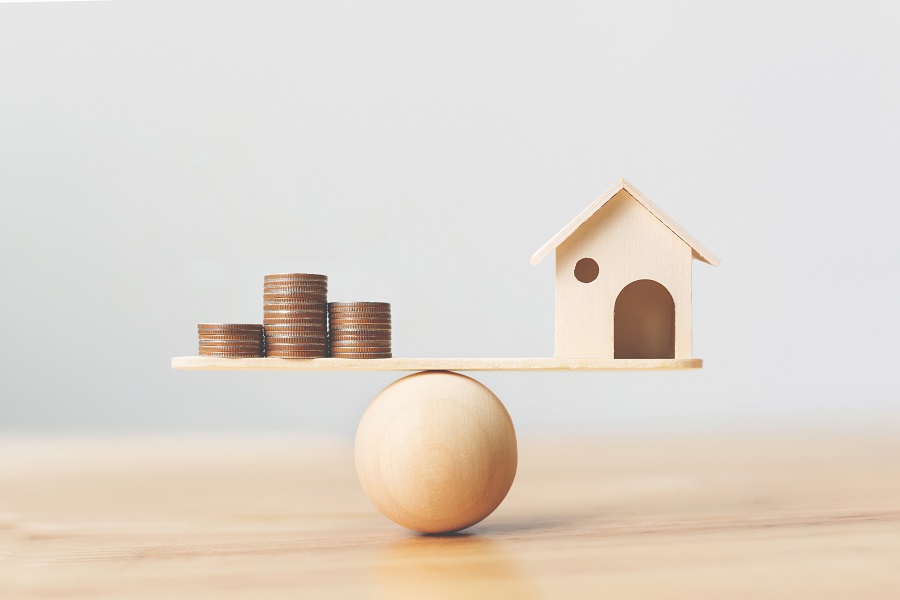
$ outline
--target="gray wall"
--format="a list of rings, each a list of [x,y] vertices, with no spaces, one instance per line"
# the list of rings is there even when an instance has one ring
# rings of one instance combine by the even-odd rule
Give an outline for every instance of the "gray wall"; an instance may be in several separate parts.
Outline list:
[[[553,353],[553,261],[530,267],[531,253],[619,177],[625,176],[724,260],[718,268],[694,264],[694,350],[707,364],[699,373],[486,374],[477,376],[505,401],[521,433],[540,434],[808,425],[864,426],[898,422],[897,169],[900,158],[900,4],[895,2],[611,3],[452,3],[135,2],[0,5],[0,249],[2,253],[0,420],[1,430],[287,430],[351,433],[366,403],[395,374],[188,373],[169,370],[169,357],[195,353],[195,323],[202,321],[260,321],[263,273],[292,270],[328,273],[332,299],[387,299],[393,306],[397,356],[541,356]]]

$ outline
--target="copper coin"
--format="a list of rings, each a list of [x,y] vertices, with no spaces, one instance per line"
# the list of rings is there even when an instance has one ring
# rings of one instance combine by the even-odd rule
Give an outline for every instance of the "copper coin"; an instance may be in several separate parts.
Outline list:
[[[355,324],[353,323],[368,324],[389,325],[392,321],[390,317],[383,318],[377,317],[360,317],[354,318],[350,317],[338,316],[332,314],[330,317],[331,321],[339,323]]]
[[[210,338],[204,337],[199,338],[199,343],[214,344],[212,343],[221,344],[223,343],[249,345],[247,344],[262,344],[264,339],[260,336],[255,338],[217,337]]]
[[[317,273],[268,273],[262,278],[267,279],[313,279],[317,281],[328,281],[328,275],[320,275]]]
[[[305,329],[301,330],[295,329],[290,330],[284,330],[272,331],[266,335],[266,339],[273,339],[286,336],[295,337],[304,337],[309,336],[327,338],[327,332],[323,329]]]
[[[264,287],[292,287],[305,288],[326,289],[328,285],[326,281],[317,280],[299,279],[282,278],[280,279],[268,279],[264,280]]]
[[[320,287],[324,288],[328,286],[327,278],[321,279],[314,279],[306,277],[274,276],[266,276],[264,279],[264,286],[279,286],[316,287]]]
[[[324,331],[327,329],[320,323],[303,323],[301,324],[272,324],[266,326],[266,332],[267,334],[291,331]]]
[[[392,358],[392,354],[390,352],[386,353],[344,353],[332,352],[332,358],[359,359],[371,359]]]
[[[198,326],[198,330],[254,330],[263,328],[261,324],[226,324],[204,323],[200,323]]]
[[[329,307],[342,308],[381,308],[390,309],[390,303],[384,302],[356,301],[358,302],[333,302],[329,303]]]
[[[323,289],[308,289],[286,288],[274,288],[266,287],[263,292],[264,297],[269,297],[270,295],[293,296],[310,296],[319,299],[323,302],[327,300],[327,290]]]
[[[315,352],[323,355],[327,353],[327,348],[323,345],[295,344],[290,345],[271,346],[266,348],[266,353],[270,355],[274,353],[291,352]]]
[[[375,323],[391,323],[391,315],[364,315],[360,314],[352,315],[344,315],[333,313],[328,313],[329,318],[334,321],[344,321],[358,323],[364,323],[368,321]]]
[[[382,315],[386,316],[391,314],[392,311],[378,308],[366,308],[344,309],[339,309],[329,306],[329,313],[337,315]]]
[[[333,330],[329,332],[331,339],[340,340],[351,340],[370,339],[387,340],[391,339],[391,331],[359,331],[345,332]]]
[[[291,351],[287,350],[285,351],[267,352],[267,357],[284,358],[324,358],[328,355],[323,351]]]
[[[271,344],[272,343],[284,342],[294,340],[301,340],[322,341],[323,343],[327,340],[327,336],[321,332],[285,332],[281,333],[273,333],[267,337],[267,342]]]
[[[325,313],[325,299],[319,300],[315,298],[302,298],[286,297],[288,296],[281,298],[267,298],[263,300],[263,305],[275,308],[286,305],[291,306],[295,306],[299,308],[307,307],[313,307]]]
[[[264,317],[267,316],[276,318],[279,317],[301,317],[312,318],[317,317],[321,320],[326,319],[324,312],[318,310],[305,308],[304,309],[296,308],[274,308],[266,306],[264,310]]]
[[[314,285],[301,285],[293,283],[282,285],[274,285],[268,282],[263,288],[263,294],[314,294],[324,296],[328,293],[328,288],[324,286]]]
[[[285,292],[278,290],[264,290],[264,299],[268,299],[270,297],[274,297],[274,299],[289,298],[299,295],[303,297],[299,298],[306,302],[314,301],[326,304],[327,293],[299,292]]]
[[[332,347],[331,350],[332,354],[337,355],[341,355],[349,353],[356,354],[366,354],[370,353],[374,354],[387,353],[391,353],[392,349],[389,347]]]
[[[199,355],[202,356],[224,358],[259,358],[263,356],[262,352],[256,353],[239,353],[225,352],[205,351],[201,351]]]
[[[257,340],[242,341],[228,340],[206,340],[200,339],[198,345],[205,347],[220,346],[247,347],[262,346],[263,342],[261,339]]]
[[[301,309],[314,308],[325,313],[325,301],[312,298],[281,297],[283,298],[268,298],[264,300],[264,306],[267,307],[282,309],[286,307],[292,307]]]
[[[268,317],[264,319],[268,329],[273,326],[286,325],[313,325],[324,328],[326,324],[324,319],[318,318],[290,317]]]
[[[325,325],[326,320],[323,315],[307,313],[293,313],[289,312],[283,313],[273,311],[269,311],[269,314],[265,315],[264,319],[265,327],[268,327],[276,322],[287,324],[293,324],[300,325],[304,324],[315,325]]]

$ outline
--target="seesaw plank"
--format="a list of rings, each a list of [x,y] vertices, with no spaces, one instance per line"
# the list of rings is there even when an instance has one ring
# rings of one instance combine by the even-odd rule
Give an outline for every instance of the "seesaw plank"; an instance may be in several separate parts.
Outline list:
[[[173,358],[170,363],[173,369],[186,370],[311,371],[416,371],[439,370],[464,371],[563,371],[664,370],[698,369],[702,367],[702,359],[697,358],[683,359],[584,359],[562,358],[413,358],[359,359],[322,358],[312,359],[250,358],[237,359],[191,356]]]

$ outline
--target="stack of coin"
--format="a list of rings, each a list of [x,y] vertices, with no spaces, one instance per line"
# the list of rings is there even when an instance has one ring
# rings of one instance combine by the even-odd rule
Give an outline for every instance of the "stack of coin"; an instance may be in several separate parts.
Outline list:
[[[206,356],[228,358],[248,358],[264,356],[264,336],[263,325],[257,324],[220,324],[203,323],[198,324],[199,356]]]
[[[328,304],[329,320],[329,336],[331,355],[336,358],[346,358],[369,359],[391,357],[391,319],[390,304],[382,302],[350,302],[342,303],[334,302]]]
[[[314,358],[327,356],[327,277],[323,275],[296,273],[298,274],[273,274],[264,276],[264,318],[266,341],[266,355],[270,357],[291,358]]]

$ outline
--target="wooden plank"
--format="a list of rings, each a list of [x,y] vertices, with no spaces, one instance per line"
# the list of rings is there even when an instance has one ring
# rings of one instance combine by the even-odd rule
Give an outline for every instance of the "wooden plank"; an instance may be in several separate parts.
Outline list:
[[[270,435],[49,438],[0,436],[0,597],[13,599],[104,598],[230,599],[305,598],[704,598],[900,598],[900,430],[851,434],[698,434],[673,437],[597,437],[588,440],[519,440],[519,471],[509,495],[497,511],[462,536],[414,536],[377,513],[364,496],[354,474],[350,439]]]
[[[255,358],[238,359],[192,356],[171,358],[172,369],[185,370],[223,370],[278,371],[283,370],[306,371],[417,371],[438,370],[461,371],[602,371],[625,370],[633,371],[698,369],[702,367],[702,359],[697,358],[681,359],[590,359],[568,358],[401,358],[379,359],[347,359],[329,358],[307,359]]]

